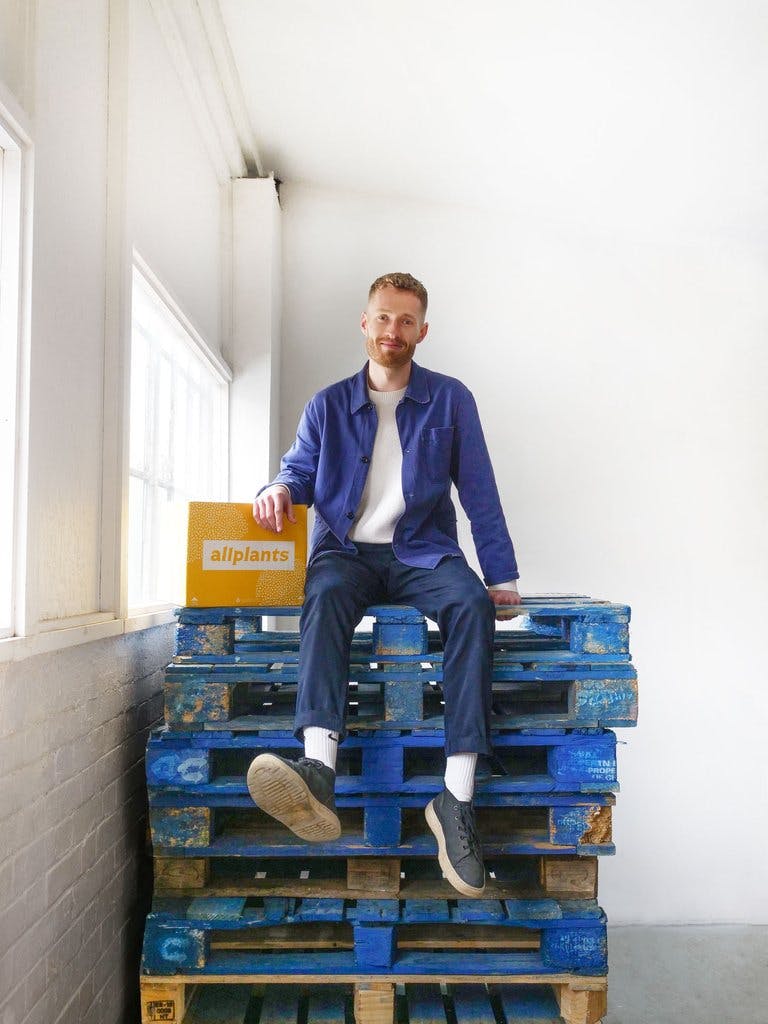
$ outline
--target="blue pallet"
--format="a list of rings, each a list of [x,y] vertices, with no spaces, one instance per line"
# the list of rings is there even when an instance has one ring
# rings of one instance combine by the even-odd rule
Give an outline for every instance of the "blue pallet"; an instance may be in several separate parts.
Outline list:
[[[287,898],[243,898],[155,899],[145,927],[142,969],[147,974],[205,973],[217,967],[221,973],[301,973],[340,974],[352,968],[364,973],[441,973],[443,969],[479,974],[582,973],[597,975],[607,972],[606,918],[595,901],[516,900],[341,900]],[[238,949],[226,948],[234,942]]]
[[[423,818],[425,796],[412,794],[340,795],[337,803],[343,831],[340,839],[319,843],[306,843],[257,808],[247,795],[198,796],[171,789],[150,791],[150,826],[155,853],[164,856],[272,857],[361,856],[436,856],[436,843]],[[478,830],[487,856],[527,854],[572,854],[587,856],[615,853],[611,837],[611,810],[615,800],[614,794],[497,793],[480,791],[474,800]]]
[[[637,678],[628,653],[629,608],[581,600],[574,602],[524,603],[523,630],[497,630],[494,642],[493,689],[494,728],[555,727],[616,727],[637,723]],[[178,654],[165,676],[165,720],[175,729],[217,728],[278,731],[290,729],[295,705],[299,638],[297,633],[262,631],[262,611],[278,613],[286,609],[184,609],[179,612]],[[428,631],[424,617],[411,608],[381,606],[368,610],[377,616],[371,633],[357,634],[350,651],[348,725],[351,730],[393,727],[438,730],[442,728],[442,650],[438,635]]]
[[[505,733],[494,737],[493,757],[480,759],[477,788],[487,793],[536,792],[617,792],[616,736],[607,730],[587,733],[546,730],[541,732]],[[295,757],[302,747],[292,735],[223,732],[175,733],[166,729],[153,732],[148,742],[146,759],[147,783],[153,793],[176,790],[214,797],[246,794],[245,777],[251,758],[266,750]],[[404,793],[432,795],[440,790],[445,766],[444,736],[421,733],[349,735],[339,748],[336,787],[338,797],[369,794]]]
[[[497,641],[522,650],[528,645],[541,656],[548,651],[568,657],[608,658],[613,661],[629,661],[628,636],[630,610],[627,606],[574,595],[554,596],[526,596],[520,605],[501,612],[506,618],[515,619],[519,634],[497,632]],[[267,606],[248,608],[178,608],[177,654],[230,654],[258,649],[278,638],[284,641],[296,635],[289,632],[263,633],[262,628],[263,616],[298,616],[297,608]],[[375,618],[371,639],[375,651],[397,655],[404,643],[412,651],[426,649],[428,634],[425,620],[415,609],[404,606],[379,605],[368,609],[366,614]],[[434,641],[438,634],[433,633],[428,636]]]

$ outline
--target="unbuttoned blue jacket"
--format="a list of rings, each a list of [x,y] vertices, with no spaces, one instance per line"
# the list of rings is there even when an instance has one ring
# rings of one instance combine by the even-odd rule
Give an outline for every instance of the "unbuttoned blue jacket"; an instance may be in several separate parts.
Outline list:
[[[396,524],[393,539],[394,554],[407,565],[433,569],[444,557],[463,557],[457,541],[456,514],[450,495],[451,483],[456,485],[460,501],[469,519],[480,565],[487,585],[518,579],[519,575],[475,401],[469,390],[458,380],[412,364],[409,384],[395,414],[403,454],[402,477],[405,511]],[[294,503],[315,506],[316,514],[309,561],[325,550],[357,551],[348,535],[363,494],[378,422],[375,408],[368,398],[367,363],[359,373],[318,392],[305,406],[294,443],[281,460],[281,469],[273,482],[287,485]]]

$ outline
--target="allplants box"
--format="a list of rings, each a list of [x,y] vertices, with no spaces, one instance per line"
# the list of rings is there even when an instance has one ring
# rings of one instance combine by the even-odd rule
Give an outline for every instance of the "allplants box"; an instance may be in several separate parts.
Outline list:
[[[194,607],[247,606],[301,606],[303,598],[307,553],[306,506],[294,505],[295,525],[284,520],[282,533],[273,533],[258,526],[253,520],[251,504],[213,502],[190,502],[187,553],[187,578],[186,605]]]

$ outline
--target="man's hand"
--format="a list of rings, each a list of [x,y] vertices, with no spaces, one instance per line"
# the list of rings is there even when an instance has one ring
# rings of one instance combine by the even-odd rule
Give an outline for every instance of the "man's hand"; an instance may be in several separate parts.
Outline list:
[[[488,594],[497,609],[496,618],[500,620],[510,618],[519,613],[509,611],[505,613],[504,609],[513,606],[521,605],[522,599],[520,595],[517,591],[509,590],[495,590],[489,589]]]
[[[296,523],[292,500],[288,488],[280,483],[266,489],[254,499],[253,508],[253,517],[258,525],[273,532],[282,532],[284,517],[291,523]]]

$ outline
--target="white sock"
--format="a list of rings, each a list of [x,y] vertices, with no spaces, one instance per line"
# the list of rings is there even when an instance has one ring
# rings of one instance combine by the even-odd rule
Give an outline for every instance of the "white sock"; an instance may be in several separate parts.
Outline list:
[[[462,753],[448,756],[446,757],[445,786],[453,795],[457,799],[464,802],[471,800],[474,792],[475,772],[477,757],[477,753]]]
[[[320,761],[325,765],[335,771],[339,734],[322,727],[307,726],[303,728],[304,746],[304,756]]]

